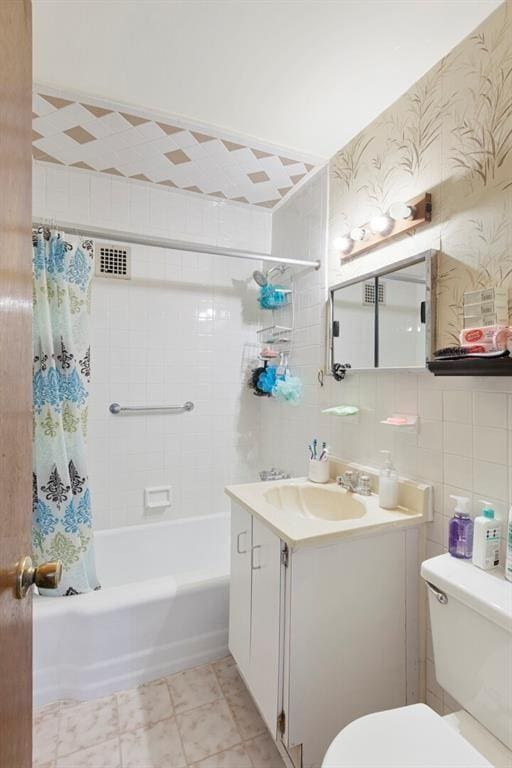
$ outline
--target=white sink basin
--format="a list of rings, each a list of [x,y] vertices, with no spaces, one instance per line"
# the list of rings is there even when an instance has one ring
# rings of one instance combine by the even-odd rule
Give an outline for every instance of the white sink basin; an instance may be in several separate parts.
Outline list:
[[[379,505],[379,497],[373,492],[369,497],[347,491],[339,486],[332,480],[325,484],[315,484],[304,477],[284,480],[253,483],[228,486],[225,491],[234,501],[262,520],[283,540],[294,548],[314,542],[345,536],[357,536],[388,526],[416,525],[431,519],[431,487],[405,480],[400,481],[401,506],[393,510],[382,509]],[[354,467],[333,459],[333,474],[338,475]]]
[[[296,513],[303,517],[332,521],[353,520],[363,517],[367,511],[363,503],[357,499],[352,494],[337,486],[321,486],[290,484],[283,484],[267,490],[264,495],[266,501],[275,508]]]

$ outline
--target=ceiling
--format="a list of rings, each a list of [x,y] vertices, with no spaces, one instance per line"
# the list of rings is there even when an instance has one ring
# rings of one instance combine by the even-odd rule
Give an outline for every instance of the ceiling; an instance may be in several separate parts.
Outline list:
[[[201,123],[195,123],[180,117],[129,106],[96,97],[83,97],[72,91],[39,86],[35,83],[33,98],[33,155],[36,160],[130,179],[137,182],[152,183],[189,193],[212,196],[240,204],[248,204],[268,208],[275,207],[317,168],[315,159],[293,152],[282,152],[271,144],[255,141],[240,141],[236,133],[213,130]]]
[[[292,150],[327,159],[401,94],[500,4],[495,0],[71,0],[34,0],[34,79],[38,82],[181,116]]]

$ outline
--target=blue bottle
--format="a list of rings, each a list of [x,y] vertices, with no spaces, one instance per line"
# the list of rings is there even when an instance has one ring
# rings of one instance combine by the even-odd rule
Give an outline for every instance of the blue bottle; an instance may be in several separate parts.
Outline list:
[[[470,516],[469,511],[470,500],[466,497],[456,496],[449,496],[457,502],[454,511],[454,516],[449,523],[449,552],[452,556],[463,559],[471,559],[473,546],[473,521]]]

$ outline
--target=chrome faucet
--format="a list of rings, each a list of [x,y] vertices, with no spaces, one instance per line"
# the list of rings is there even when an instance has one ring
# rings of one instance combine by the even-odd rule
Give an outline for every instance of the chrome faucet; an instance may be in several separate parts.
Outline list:
[[[356,493],[367,496],[371,495],[371,479],[368,475],[359,473],[359,472],[352,470],[346,470],[343,474],[336,477],[337,484],[349,492]]]

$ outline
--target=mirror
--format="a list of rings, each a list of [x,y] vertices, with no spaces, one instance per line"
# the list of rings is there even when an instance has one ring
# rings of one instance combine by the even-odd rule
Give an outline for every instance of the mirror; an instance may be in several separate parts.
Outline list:
[[[338,364],[336,371],[343,378],[343,367],[359,370],[379,368],[411,368],[424,367],[430,355],[431,337],[433,252],[429,251],[369,275],[346,282],[332,288],[330,292],[330,327],[331,334],[329,370],[333,371],[333,365]]]
[[[334,354],[334,362],[349,362],[352,368],[361,369],[374,368],[375,314],[374,298],[375,284],[375,279],[369,281],[359,282],[344,286],[333,292],[333,318],[335,325],[333,336]]]

